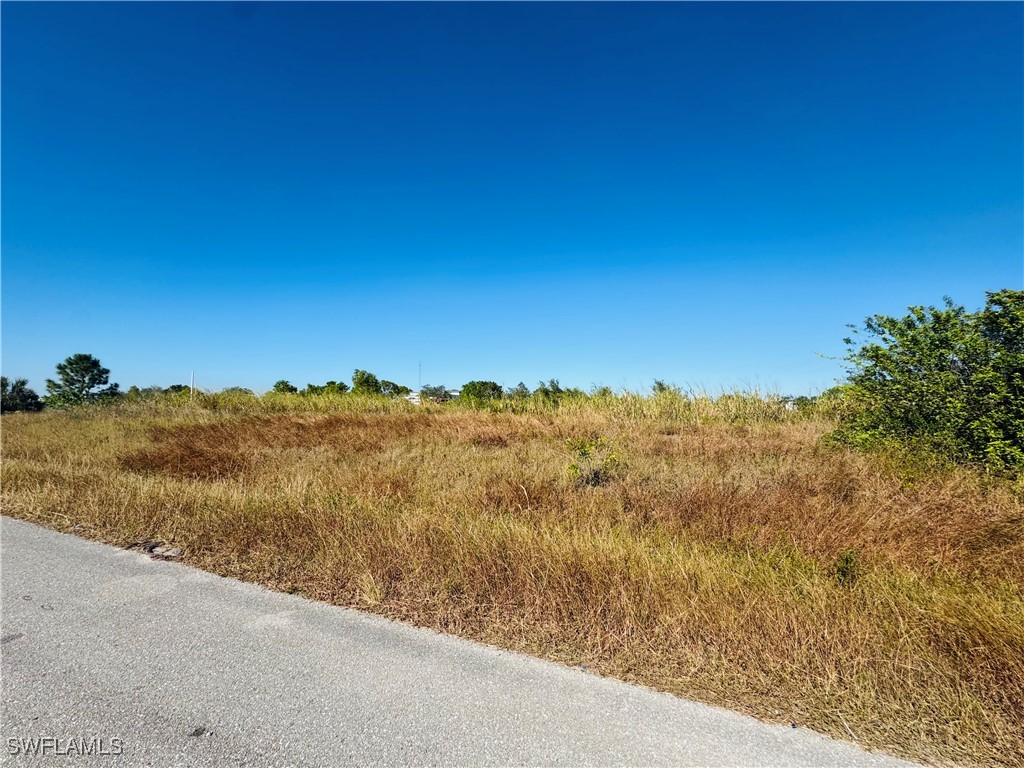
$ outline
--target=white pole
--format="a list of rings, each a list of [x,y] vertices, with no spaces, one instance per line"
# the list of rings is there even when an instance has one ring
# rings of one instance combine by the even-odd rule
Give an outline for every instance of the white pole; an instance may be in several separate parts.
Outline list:
[[[192,403],[194,396],[194,369],[191,373],[190,384],[190,403]]]

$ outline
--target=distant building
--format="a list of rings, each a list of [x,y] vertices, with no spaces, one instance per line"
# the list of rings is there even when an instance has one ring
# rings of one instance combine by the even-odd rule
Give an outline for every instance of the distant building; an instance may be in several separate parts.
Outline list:
[[[429,402],[442,403],[460,397],[460,390],[454,389],[447,390],[443,396],[426,398]],[[423,402],[419,392],[413,392],[404,396],[406,400],[415,405],[419,405]]]

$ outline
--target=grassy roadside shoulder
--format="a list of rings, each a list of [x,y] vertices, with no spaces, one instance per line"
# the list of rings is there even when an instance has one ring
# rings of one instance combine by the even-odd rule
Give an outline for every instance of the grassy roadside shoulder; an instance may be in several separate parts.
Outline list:
[[[189,565],[573,664],[772,720],[795,723],[870,747],[943,765],[1024,765],[1024,504],[1011,487],[962,470],[923,471],[911,479],[876,459],[820,445],[831,422],[814,416],[670,412],[643,403],[517,414],[435,409],[384,412],[244,414],[177,409],[156,412],[116,409],[3,417],[3,513],[122,546],[159,539],[182,547]],[[606,436],[617,458],[597,484],[584,484],[568,467],[581,459],[567,443],[595,445]]]

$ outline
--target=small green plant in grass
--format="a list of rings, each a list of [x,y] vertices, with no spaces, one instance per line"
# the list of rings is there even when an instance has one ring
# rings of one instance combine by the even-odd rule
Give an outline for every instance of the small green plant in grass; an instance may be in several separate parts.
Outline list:
[[[862,569],[855,549],[847,549],[841,553],[834,563],[832,569],[832,576],[841,587],[851,587],[858,579],[861,574]]]
[[[572,457],[567,470],[580,486],[593,487],[603,485],[614,477],[620,465],[619,455],[613,450],[613,442],[604,436],[595,438],[568,438],[565,444]]]

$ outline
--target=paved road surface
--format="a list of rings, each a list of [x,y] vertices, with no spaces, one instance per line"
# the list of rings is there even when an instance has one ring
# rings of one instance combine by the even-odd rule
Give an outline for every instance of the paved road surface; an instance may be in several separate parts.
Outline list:
[[[750,718],[538,660],[259,588],[4,518],[0,524],[2,703],[3,765],[244,766],[423,765],[696,765],[888,766],[907,765],[804,730],[762,724]],[[29,738],[52,737],[45,757],[12,756]],[[92,739],[91,746],[120,756],[53,756],[54,750],[73,753]]]

